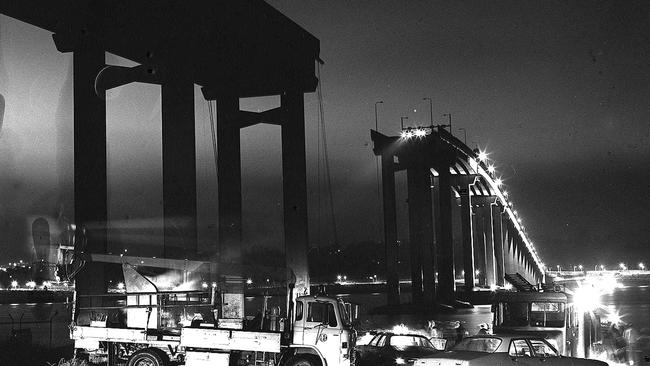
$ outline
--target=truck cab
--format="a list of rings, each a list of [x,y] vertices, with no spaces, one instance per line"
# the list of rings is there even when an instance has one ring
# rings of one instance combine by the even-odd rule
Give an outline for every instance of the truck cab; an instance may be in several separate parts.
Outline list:
[[[323,359],[327,365],[349,365],[354,362],[353,357],[356,340],[356,333],[352,325],[356,310],[351,304],[345,303],[339,298],[315,295],[317,296],[301,296],[296,298],[295,313],[295,318],[292,337],[292,347],[299,349],[299,353],[307,353],[316,355]]]

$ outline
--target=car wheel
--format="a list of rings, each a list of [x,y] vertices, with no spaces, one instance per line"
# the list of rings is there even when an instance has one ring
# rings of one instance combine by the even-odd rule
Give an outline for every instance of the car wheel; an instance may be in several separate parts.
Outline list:
[[[160,351],[156,349],[150,348],[146,348],[136,352],[130,357],[128,362],[128,366],[167,366],[168,363],[164,354]]]
[[[287,362],[285,366],[321,366],[321,363],[319,359],[313,355],[305,354],[300,354],[292,356]]]

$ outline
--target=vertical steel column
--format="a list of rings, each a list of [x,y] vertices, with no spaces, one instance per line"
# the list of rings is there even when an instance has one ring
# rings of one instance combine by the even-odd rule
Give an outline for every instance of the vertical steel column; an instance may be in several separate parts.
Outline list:
[[[477,210],[477,214],[480,219],[484,253],[484,264],[485,268],[483,277],[485,286],[489,287],[496,284],[495,255],[495,247],[493,239],[493,232],[491,212],[491,206],[495,200],[495,196],[486,196],[481,197],[478,209]]]
[[[102,48],[82,42],[74,52],[73,56],[74,140],[74,194],[75,224],[86,227],[87,249],[90,253],[107,253],[107,175],[106,136],[106,110],[104,98],[97,97],[94,87],[95,78],[105,63],[105,54]],[[81,275],[77,276],[76,281],[77,290],[82,294],[105,294],[106,288],[104,265],[96,262],[90,262],[85,267]],[[96,307],[102,304],[98,297],[91,305]]]
[[[438,267],[439,279],[438,290],[439,296],[443,303],[452,305],[455,300],[455,284],[454,261],[452,221],[452,203],[451,174],[447,163],[441,162],[435,168],[439,175],[439,201],[438,203],[440,216],[436,218],[440,223],[440,231],[437,233],[439,254],[438,261]]]
[[[395,181],[395,166],[393,154],[383,150],[381,157],[382,167],[382,184],[383,206],[384,228],[385,253],[387,284],[387,304],[390,306],[395,306],[400,304],[400,295],[398,271],[397,223],[396,212]]]
[[[508,215],[504,213],[502,216],[503,220],[505,220],[506,236],[504,246],[504,274],[512,274],[516,272],[515,268],[515,255],[513,237],[513,227]]]
[[[474,273],[475,269],[474,258],[474,252],[472,240],[472,216],[468,185],[462,185],[459,191],[461,202],[461,225],[462,237],[463,259],[464,280],[465,292],[468,293],[474,290]]]
[[[424,300],[426,305],[430,307],[436,302],[436,292],[435,279],[436,267],[434,257],[435,250],[434,239],[433,204],[431,190],[432,178],[429,167],[425,167],[422,171],[422,183],[421,191],[423,196],[422,199],[423,203],[421,207],[422,211],[420,215],[423,221],[422,230],[422,243],[423,253],[422,257],[423,267],[423,280]]]
[[[193,257],[197,254],[197,218],[196,183],[195,128],[194,101],[194,86],[190,79],[174,78],[165,81],[161,87],[162,101],[162,159],[163,183],[164,257],[177,259]]]
[[[470,198],[473,208],[472,222],[474,226],[472,231],[473,237],[474,260],[475,266],[475,271],[478,271],[479,275],[475,275],[476,286],[485,286],[486,282],[485,280],[486,272],[486,248],[484,230],[484,224],[483,217],[481,213],[481,205],[484,197],[471,196]]]
[[[218,97],[217,102],[217,168],[218,190],[218,232],[219,244],[217,260],[226,263],[241,263],[242,217],[241,172],[240,133],[237,117],[239,110],[239,99],[235,97]]]
[[[433,305],[435,294],[434,273],[432,252],[433,246],[433,224],[432,207],[430,187],[431,183],[429,170],[425,165],[407,169],[409,216],[409,231],[411,254],[412,290],[413,304]]]
[[[495,203],[490,206],[491,214],[491,221],[493,245],[495,261],[495,265],[496,279],[495,284],[498,286],[504,286],[504,261],[503,238],[503,233],[501,216],[502,212],[502,207],[499,203]]]
[[[287,269],[292,272],[296,279],[294,291],[294,295],[308,294],[310,285],[307,259],[308,237],[307,196],[304,109],[304,97],[302,92],[291,91],[281,95],[281,107],[284,115],[284,119],[281,128],[282,153],[283,195],[285,254]]]

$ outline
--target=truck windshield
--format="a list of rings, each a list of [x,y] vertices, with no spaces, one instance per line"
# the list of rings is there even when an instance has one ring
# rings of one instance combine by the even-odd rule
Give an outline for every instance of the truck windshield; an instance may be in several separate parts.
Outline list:
[[[351,324],[350,314],[348,314],[346,307],[343,301],[339,298],[337,301],[339,312],[341,319],[342,324],[349,327]]]
[[[524,326],[528,325],[528,308],[529,304],[525,302],[514,302],[510,303],[503,303],[501,304],[503,311],[503,317],[500,325],[505,326]]]
[[[559,302],[504,302],[499,304],[498,309],[499,313],[497,317],[497,325],[504,327],[521,327],[525,326],[540,327],[552,327],[559,328],[564,327],[565,321],[565,308],[566,304]]]
[[[564,327],[565,311],[565,304],[557,302],[531,302],[530,324],[531,326],[546,327]]]

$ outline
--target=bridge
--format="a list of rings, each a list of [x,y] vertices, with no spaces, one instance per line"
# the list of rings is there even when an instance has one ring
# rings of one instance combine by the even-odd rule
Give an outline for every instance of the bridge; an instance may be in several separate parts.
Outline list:
[[[426,307],[437,302],[453,305],[459,295],[464,299],[471,299],[470,293],[478,286],[489,288],[506,285],[506,281],[513,285],[524,287],[541,283],[544,278],[544,266],[535,248],[529,239],[498,178],[484,153],[471,149],[441,126],[405,128],[399,136],[387,136],[371,129],[375,155],[381,157],[383,197],[383,222],[386,247],[388,305],[399,305],[397,220],[395,174],[406,170],[407,178],[408,216],[413,304]],[[461,263],[464,285],[456,289],[456,263]],[[455,238],[462,242],[460,248],[454,248]]]
[[[74,125],[74,187],[75,223],[88,227],[89,252],[102,254],[107,252],[106,90],[134,82],[161,85],[162,135],[164,258],[193,260],[197,255],[196,163],[195,148],[194,84],[201,85],[204,99],[216,102],[216,140],[219,232],[212,261],[233,264],[241,263],[242,215],[240,129],[260,123],[281,125],[285,260],[296,285],[296,294],[310,289],[306,254],[308,245],[304,105],[304,93],[314,92],[318,82],[313,67],[319,59],[319,40],[261,0],[231,2],[200,0],[188,4],[147,0],[123,3],[104,1],[51,1],[26,0],[1,3],[0,13],[52,32],[53,43],[60,52],[73,53]],[[506,281],[523,286],[542,282],[545,268],[485,157],[459,141],[442,126],[431,126],[404,130],[401,136],[387,136],[373,130],[374,153],[381,157],[388,304],[399,305],[395,174],[405,170],[408,177],[408,213],[413,303],[423,305],[439,302],[451,304],[479,287],[506,286]],[[104,293],[106,285],[103,266],[94,262],[76,284],[84,293]],[[239,111],[239,97],[280,95],[280,107],[258,113]],[[105,51],[136,62],[138,66],[126,67],[105,64]],[[461,266],[465,285],[456,289],[457,262]],[[461,247],[453,246],[457,238]]]
[[[232,1],[197,0],[190,3],[149,0],[122,2],[107,1],[59,0],[47,1],[25,0],[21,1],[3,1],[0,5],[0,13],[49,31],[58,51],[73,54],[74,156],[74,222],[87,228],[88,251],[99,254],[107,252],[107,214],[106,90],[134,82],[160,85],[162,105],[162,196],[164,236],[162,245],[165,259],[195,259],[197,255],[197,219],[194,84],[201,86],[204,98],[216,102],[216,140],[219,231],[212,261],[233,264],[241,263],[242,219],[240,129],[260,123],[272,124],[281,126],[284,224],[286,263],[293,276],[297,294],[309,290],[306,252],[308,244],[304,112],[304,94],[316,89],[315,62],[319,60],[320,44],[316,38],[262,0]],[[77,288],[84,294],[106,293],[105,268],[99,263],[92,263],[78,279]],[[280,107],[257,113],[239,110],[239,98],[280,94]],[[126,67],[105,64],[106,51],[135,62],[138,66]]]

